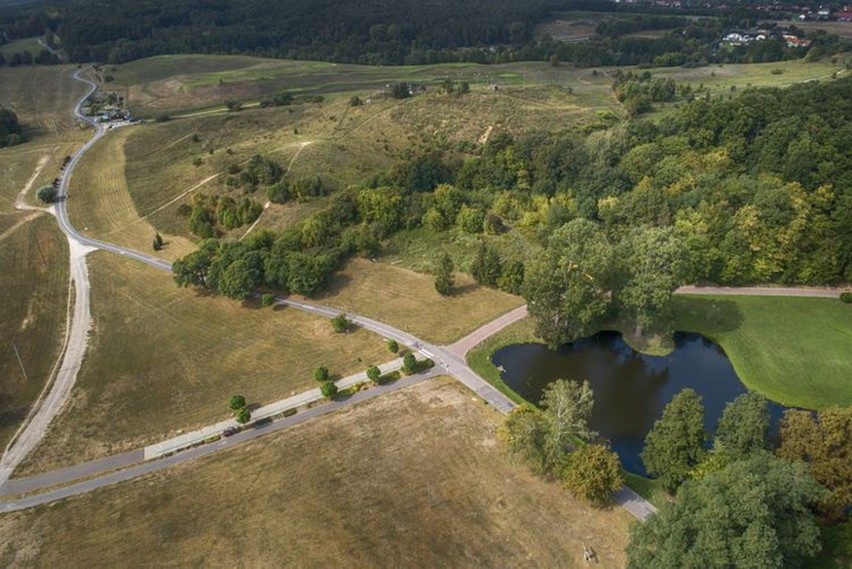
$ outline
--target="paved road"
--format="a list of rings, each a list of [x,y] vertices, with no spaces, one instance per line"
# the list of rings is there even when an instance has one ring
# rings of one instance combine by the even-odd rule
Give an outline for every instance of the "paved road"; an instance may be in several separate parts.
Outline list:
[[[522,319],[528,315],[527,306],[523,305],[498,318],[476,330],[467,336],[447,347],[448,351],[460,357],[465,358],[468,352],[473,348],[489,337],[510,325]]]
[[[338,410],[345,406],[362,402],[396,390],[402,389],[441,374],[440,370],[434,369],[425,373],[402,378],[395,382],[359,392],[347,398],[309,409],[292,416],[255,428],[251,428],[216,443],[207,444],[166,457],[141,463],[91,479],[33,496],[0,503],[0,512],[11,512],[25,509],[67,498],[173,466],[185,461],[209,455],[247,441]]]

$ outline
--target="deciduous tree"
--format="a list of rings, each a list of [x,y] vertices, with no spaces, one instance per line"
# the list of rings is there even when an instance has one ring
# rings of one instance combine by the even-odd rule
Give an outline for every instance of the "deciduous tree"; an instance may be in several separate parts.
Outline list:
[[[809,411],[791,409],[786,411],[780,427],[781,444],[777,451],[777,455],[789,461],[803,461],[807,463],[814,478],[831,492],[820,504],[820,512],[831,520],[842,519],[845,510],[852,502],[852,407],[829,407],[820,412],[816,417]]]
[[[657,477],[667,490],[674,491],[688,476],[691,470],[702,461],[705,453],[704,445],[707,437],[704,427],[704,410],[701,398],[694,390],[687,388],[677,394],[665,408],[662,417],[657,420],[646,438],[641,457],[648,472]]]
[[[582,445],[571,453],[559,474],[565,486],[577,497],[596,504],[605,504],[609,502],[613,493],[623,485],[623,478],[620,461],[617,454],[605,446],[598,444]]]
[[[328,399],[332,399],[336,396],[338,392],[338,388],[336,384],[332,381],[327,381],[322,384],[320,389],[323,396]]]
[[[242,407],[237,411],[236,415],[236,419],[240,424],[244,424],[249,422],[251,418],[251,413],[247,407]]]
[[[543,393],[540,404],[544,411],[547,427],[544,449],[549,467],[553,468],[560,464],[565,454],[574,444],[575,439],[589,441],[597,435],[589,427],[588,422],[594,403],[594,397],[588,381],[581,382],[563,379],[559,379],[548,384]]]
[[[740,459],[757,450],[765,449],[767,445],[767,439],[770,427],[770,418],[767,400],[757,392],[749,392],[739,396],[731,402],[727,404],[720,419],[715,435],[716,441],[720,442],[733,459]]]
[[[533,471],[541,473],[547,469],[545,442],[548,428],[546,420],[542,411],[528,404],[522,404],[511,411],[498,431],[498,436],[505,446],[506,451],[511,457],[526,463]]]
[[[242,408],[246,406],[246,401],[244,396],[240,395],[233,395],[229,401],[229,406],[233,411],[237,411]]]
[[[583,219],[577,219],[561,227],[551,236],[547,249],[538,255],[526,267],[523,294],[527,301],[529,313],[535,322],[537,334],[551,346],[557,346],[598,331],[610,306],[613,271],[613,249],[597,223]]]
[[[820,549],[819,531],[809,507],[820,499],[824,491],[808,473],[805,465],[785,463],[766,452],[756,452],[748,460],[739,461],[698,481],[687,482],[680,490],[676,501],[663,506],[658,513],[644,522],[632,525],[630,542],[627,548],[628,568],[643,569],[650,567],[665,569],[720,567],[784,568],[800,566],[803,560],[814,556]]]

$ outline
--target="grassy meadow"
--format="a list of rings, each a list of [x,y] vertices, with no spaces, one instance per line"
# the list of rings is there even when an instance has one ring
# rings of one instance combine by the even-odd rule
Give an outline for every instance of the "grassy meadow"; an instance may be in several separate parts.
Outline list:
[[[446,298],[435,291],[433,277],[383,263],[353,258],[334,278],[327,292],[321,294],[316,300],[325,304],[371,317],[393,325],[433,343],[450,344],[486,323],[522,304],[523,298],[478,285],[466,274],[457,274],[453,295]]]
[[[82,234],[109,242],[144,251],[151,251],[151,243],[156,231],[150,224],[140,217],[129,195],[124,174],[125,159],[124,144],[134,127],[128,127],[110,133],[96,144],[79,163],[71,179],[67,206],[70,219]],[[155,254],[171,261],[195,249],[190,241],[164,232],[165,247]]]
[[[7,566],[137,566],[151,564],[151,552],[177,566],[323,567],[338,566],[425,566],[483,567],[494,566],[583,567],[583,543],[595,549],[601,567],[624,567],[624,553],[631,516],[619,507],[599,511],[573,499],[559,484],[532,475],[525,466],[508,463],[494,434],[502,416],[478,401],[450,378],[425,382],[183,465],[52,505],[3,516],[0,521],[0,564]]]
[[[675,300],[676,330],[699,332],[717,342],[724,350],[744,384],[785,405],[817,409],[831,405],[852,406],[852,306],[833,299],[781,297],[710,297],[676,296]]]
[[[266,404],[315,386],[313,369],[326,364],[334,375],[344,376],[391,359],[383,339],[362,329],[346,335],[334,334],[328,320],[291,309],[260,308],[259,303],[242,305],[224,298],[203,296],[192,290],[177,287],[169,274],[108,253],[94,253],[89,257],[94,327],[89,343],[89,348],[72,397],[50,428],[42,444],[28,458],[22,471],[31,472],[75,463],[162,439],[178,430],[202,426],[228,418],[227,398],[241,392],[250,404]]]
[[[50,377],[61,348],[66,320],[68,296],[68,257],[66,240],[49,216],[43,215],[31,219],[13,216],[20,221],[9,227],[8,222],[12,216],[0,214],[0,288],[3,292],[3,301],[0,305],[0,343],[4,352],[0,360],[0,448],[4,448],[29,411],[33,403]]]

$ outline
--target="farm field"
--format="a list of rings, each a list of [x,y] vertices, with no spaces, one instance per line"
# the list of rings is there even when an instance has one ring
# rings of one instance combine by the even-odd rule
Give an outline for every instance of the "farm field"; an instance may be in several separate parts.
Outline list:
[[[23,66],[12,68],[6,67],[0,68],[0,103],[14,111],[20,120],[28,129],[28,135],[32,142],[44,142],[63,135],[79,133],[72,111],[75,103],[85,91],[85,86],[80,82],[73,79],[73,73],[77,70],[76,66],[65,65],[53,66]]]
[[[50,377],[61,348],[66,320],[68,293],[68,256],[66,240],[49,216],[43,215],[30,219],[21,215],[0,215],[0,288],[3,292],[3,301],[0,305],[0,342],[3,347],[3,355],[0,359],[0,448],[4,448],[29,411],[31,406]],[[8,222],[14,219],[23,222],[10,226]]]
[[[145,565],[153,552],[175,565],[278,566],[442,566],[471,567],[496,566],[583,567],[582,544],[595,548],[601,567],[622,567],[630,517],[621,507],[598,511],[574,500],[561,486],[530,474],[526,467],[507,462],[494,434],[502,417],[473,398],[452,379],[431,380],[235,448],[152,475],[45,507],[3,516],[0,520],[0,562],[5,566]]]
[[[334,278],[327,292],[317,298],[318,302],[387,322],[428,341],[440,344],[447,344],[459,339],[484,324],[522,304],[523,298],[477,285],[467,274],[457,274],[453,295],[444,298],[435,291],[433,277],[382,263],[353,258]]]
[[[852,307],[834,299],[775,297],[707,297],[675,296],[676,330],[700,332],[718,343],[731,360],[741,380],[750,388],[786,405],[817,409],[831,405],[852,406],[852,332]]]
[[[313,368],[326,364],[334,375],[344,376],[391,359],[383,339],[362,329],[347,335],[335,335],[326,319],[287,309],[261,308],[257,305],[244,305],[222,298],[203,296],[192,290],[178,288],[168,274],[101,251],[89,256],[94,330],[90,338],[89,349],[71,399],[49,429],[45,439],[21,467],[27,473],[75,463],[165,438],[172,433],[226,419],[228,397],[241,392],[250,404],[266,404],[314,386]]]

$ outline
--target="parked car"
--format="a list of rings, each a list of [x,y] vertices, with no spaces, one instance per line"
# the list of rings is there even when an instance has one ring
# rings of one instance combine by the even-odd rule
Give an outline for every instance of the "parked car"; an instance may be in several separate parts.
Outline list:
[[[238,428],[234,426],[225,429],[221,434],[225,437],[229,437],[239,432]]]

